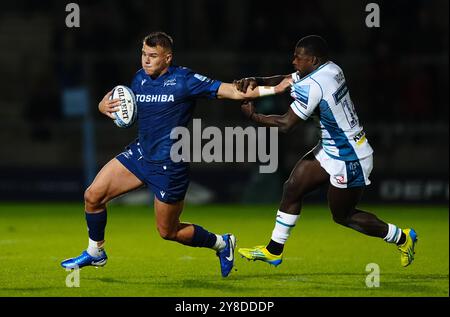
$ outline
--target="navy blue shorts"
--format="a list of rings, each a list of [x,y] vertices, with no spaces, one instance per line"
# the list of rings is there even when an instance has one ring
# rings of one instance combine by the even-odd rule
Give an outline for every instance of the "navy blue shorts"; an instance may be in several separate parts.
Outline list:
[[[189,163],[183,162],[176,163],[171,160],[154,162],[147,161],[143,158],[138,139],[125,147],[125,151],[116,156],[119,161],[148,187],[160,201],[167,203],[172,203],[184,200],[189,184]]]

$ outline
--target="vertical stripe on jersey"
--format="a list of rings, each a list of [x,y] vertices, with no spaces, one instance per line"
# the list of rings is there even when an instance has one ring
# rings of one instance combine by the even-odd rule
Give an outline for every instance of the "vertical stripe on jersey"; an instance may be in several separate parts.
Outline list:
[[[359,160],[353,148],[343,130],[339,127],[335,118],[327,102],[322,99],[319,104],[320,112],[320,121],[321,123],[334,141],[339,152],[339,156],[335,156],[331,154],[329,150],[327,152],[327,148],[331,145],[326,145],[324,144],[323,148],[330,156],[341,160],[350,161]]]

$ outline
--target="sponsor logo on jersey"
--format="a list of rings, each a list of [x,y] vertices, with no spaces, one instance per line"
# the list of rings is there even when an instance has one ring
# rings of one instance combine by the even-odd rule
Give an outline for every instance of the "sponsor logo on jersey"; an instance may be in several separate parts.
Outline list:
[[[345,82],[344,82],[333,95],[334,99],[336,104],[338,104],[344,96],[348,93],[348,89]]]
[[[164,94],[158,95],[149,95],[137,94],[136,96],[136,100],[139,102],[174,102],[174,96],[173,94],[169,95]]]
[[[208,78],[199,74],[195,74],[194,77],[201,81],[208,82],[212,80]]]
[[[358,145],[360,145],[365,141],[366,141],[365,133],[364,131],[360,131],[353,139]]]
[[[174,79],[169,79],[164,81],[163,85],[164,87],[168,86],[172,86],[176,85],[176,78],[172,78]]]
[[[334,76],[334,80],[339,84],[343,82],[345,79],[345,78],[342,72],[339,72],[338,74]]]

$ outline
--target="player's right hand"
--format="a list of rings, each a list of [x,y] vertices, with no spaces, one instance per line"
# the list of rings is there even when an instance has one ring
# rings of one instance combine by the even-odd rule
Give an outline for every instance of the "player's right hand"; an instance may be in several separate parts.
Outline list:
[[[100,112],[109,117],[112,119],[116,119],[115,118],[112,113],[118,111],[119,109],[120,103],[120,99],[110,99],[111,95],[112,95],[112,91],[109,91],[103,98],[98,105],[98,108]]]
[[[256,108],[253,102],[248,100],[245,100],[241,105],[241,110],[247,118],[251,119],[256,110]]]
[[[249,78],[245,78],[238,80],[234,80],[233,83],[236,86],[237,90],[242,92],[245,93],[246,93],[249,86],[251,90],[254,90],[258,85],[256,79],[253,77],[247,77]]]

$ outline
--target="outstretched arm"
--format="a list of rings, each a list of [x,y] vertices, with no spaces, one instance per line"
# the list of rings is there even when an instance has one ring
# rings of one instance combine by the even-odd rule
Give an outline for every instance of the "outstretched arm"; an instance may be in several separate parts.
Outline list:
[[[254,90],[257,86],[275,86],[279,84],[284,80],[287,79],[291,79],[291,74],[286,74],[288,75],[277,75],[269,77],[249,77],[234,81],[233,84],[235,84],[238,90],[242,92],[246,92],[250,86],[250,90]]]
[[[273,87],[265,86],[258,86],[244,91],[239,89],[235,81],[233,84],[227,83],[222,83],[219,88],[217,94],[217,98],[223,98],[236,100],[253,99],[260,97],[284,93],[292,84],[292,78],[288,77],[281,80],[277,85]]]
[[[278,127],[282,133],[286,133],[290,132],[301,120],[293,111],[290,107],[287,112],[283,115],[265,115],[257,113],[254,103],[251,101],[246,101],[242,104],[241,108],[244,114],[250,119],[258,124],[263,126],[274,127]]]

